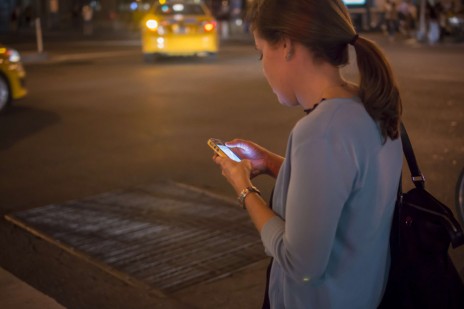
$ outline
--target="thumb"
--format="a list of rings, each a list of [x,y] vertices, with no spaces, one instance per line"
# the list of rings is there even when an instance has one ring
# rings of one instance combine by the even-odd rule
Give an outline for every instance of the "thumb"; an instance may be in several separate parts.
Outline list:
[[[240,148],[244,150],[245,151],[249,150],[249,145],[247,141],[240,139],[234,139],[234,140],[226,142],[225,145],[231,148]]]

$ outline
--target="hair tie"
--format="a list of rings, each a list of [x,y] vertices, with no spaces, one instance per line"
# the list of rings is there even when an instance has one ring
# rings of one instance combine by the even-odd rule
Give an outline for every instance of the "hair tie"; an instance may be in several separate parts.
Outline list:
[[[353,35],[355,36],[347,43],[354,46],[359,36],[358,34]]]

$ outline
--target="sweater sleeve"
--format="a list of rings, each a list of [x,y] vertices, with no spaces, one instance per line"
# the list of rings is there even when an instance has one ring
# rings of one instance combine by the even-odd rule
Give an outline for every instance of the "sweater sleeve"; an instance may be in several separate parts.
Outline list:
[[[285,221],[279,217],[272,218],[262,229],[261,236],[266,249],[280,265],[286,274],[298,282],[313,283],[323,279],[334,244],[340,216],[352,190],[357,171],[355,159],[345,143],[339,138],[320,138],[305,139],[302,143],[294,142],[290,153],[291,157],[291,173],[289,179],[287,196],[285,208]]]

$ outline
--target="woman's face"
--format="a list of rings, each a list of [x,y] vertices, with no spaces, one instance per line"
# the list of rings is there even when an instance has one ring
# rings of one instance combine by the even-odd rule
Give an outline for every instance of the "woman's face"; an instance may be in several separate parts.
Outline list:
[[[280,103],[287,106],[294,106],[299,105],[291,88],[291,75],[288,69],[289,69],[288,62],[285,57],[288,51],[284,42],[281,42],[276,45],[272,45],[258,35],[256,31],[253,32],[255,44],[257,50],[260,54],[260,59],[262,62],[263,73],[273,91],[276,95]]]

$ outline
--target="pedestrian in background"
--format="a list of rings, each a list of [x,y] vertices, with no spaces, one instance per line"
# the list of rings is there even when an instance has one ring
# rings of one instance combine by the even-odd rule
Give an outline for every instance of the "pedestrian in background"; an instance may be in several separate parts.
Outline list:
[[[50,0],[49,3],[49,21],[48,19],[49,24],[48,25],[49,29],[54,29],[58,28],[60,22],[59,17],[59,4],[58,0]]]
[[[83,31],[84,35],[92,35],[93,33],[93,25],[92,21],[93,17],[93,10],[91,6],[87,4],[82,7]]]
[[[270,0],[256,0],[251,8],[250,25],[266,79],[282,105],[301,108],[307,113],[295,125],[288,140],[285,158],[250,141],[236,138],[226,144],[243,160],[239,162],[214,155],[213,159],[233,188],[260,234],[266,252],[272,259],[264,308],[318,309],[323,308],[376,308],[381,301],[389,270],[389,236],[402,165],[402,152],[399,130],[401,107],[400,94],[391,69],[383,53],[375,43],[357,34],[346,8],[341,0],[294,0],[290,1]],[[263,173],[277,178],[270,208],[253,184],[252,178]],[[360,77],[359,83],[348,81],[341,75],[340,68],[348,64],[348,45],[354,46]]]
[[[387,32],[390,40],[394,42],[397,33],[399,29],[399,20],[397,6],[395,0],[386,0],[385,4],[384,5],[384,14],[387,27]]]
[[[33,28],[34,26],[35,15],[31,4],[29,4],[24,8],[23,12],[24,20],[26,28]]]
[[[407,38],[411,38],[413,36],[413,32],[415,28],[415,24],[417,16],[417,11],[415,6],[412,2],[412,0],[402,0],[398,6],[399,28],[400,32]]]
[[[79,30],[80,28],[80,23],[82,10],[78,4],[74,4],[71,10],[71,16],[73,29]]]
[[[21,10],[20,6],[17,6],[12,10],[10,22],[12,32],[17,32],[19,28],[20,24],[21,14]]]
[[[428,1],[426,5],[426,12],[428,23],[427,21],[428,27],[427,36],[429,44],[433,44],[437,43],[441,40],[440,17],[442,8],[439,2],[435,3]]]

